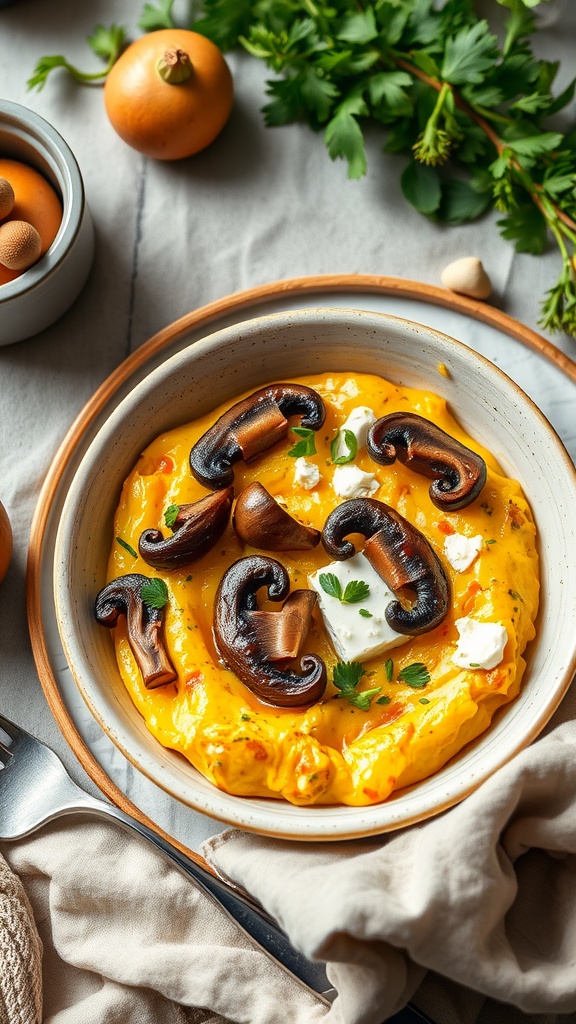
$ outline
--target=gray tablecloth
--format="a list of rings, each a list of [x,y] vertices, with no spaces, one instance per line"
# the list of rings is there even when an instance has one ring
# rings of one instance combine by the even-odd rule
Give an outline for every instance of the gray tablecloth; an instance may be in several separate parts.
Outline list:
[[[63,135],[78,159],[96,229],[96,253],[90,278],[76,303],[62,319],[37,337],[0,349],[0,498],[11,516],[15,545],[11,568],[0,590],[1,651],[0,706],[58,750],[73,776],[94,791],[57,728],[39,685],[29,642],[25,605],[25,568],[31,518],[42,481],[58,445],[76,414],[110,372],[155,332],[182,315],[214,299],[266,282],[305,275],[367,273],[404,277],[438,284],[444,264],[470,253],[482,259],[494,284],[494,303],[529,326],[536,327],[540,299],[559,274],[558,257],[553,250],[538,258],[515,254],[511,245],[500,238],[493,213],[472,225],[446,229],[421,218],[404,200],[398,182],[405,158],[383,154],[381,134],[368,133],[368,174],[361,182],[348,182],[343,162],[330,162],[321,137],[302,124],[268,130],[261,116],[267,72],[261,63],[241,52],[228,55],[235,82],[235,105],[230,121],[214,145],[191,160],[167,164],[147,160],[121,142],[107,121],[100,87],[81,88],[57,71],[40,94],[27,91],[26,81],[41,54],[62,53],[78,65],[95,69],[98,63],[84,43],[96,23],[122,22],[135,35],[141,0],[80,5],[74,0],[22,0],[0,11],[0,94],[41,114]],[[566,83],[574,64],[576,5],[568,5],[559,22],[540,34],[538,45],[541,55],[564,62],[561,83]],[[571,452],[576,452],[574,419],[567,416],[558,426]],[[575,356],[576,342],[560,334],[552,340],[561,350]]]

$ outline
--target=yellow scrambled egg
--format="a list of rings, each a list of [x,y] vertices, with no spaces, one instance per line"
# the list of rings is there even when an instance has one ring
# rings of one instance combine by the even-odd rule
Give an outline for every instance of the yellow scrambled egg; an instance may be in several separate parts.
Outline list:
[[[396,386],[376,376],[333,374],[298,379],[321,394],[326,406],[326,422],[316,435],[317,454],[309,457],[322,472],[318,486],[308,491],[295,482],[295,460],[286,453],[298,438],[292,434],[249,464],[235,463],[235,495],[256,478],[298,520],[321,531],[329,512],[341,502],[331,486],[330,442],[351,411],[360,405],[370,407],[377,417],[397,411],[412,411],[426,418],[485,458],[488,479],[478,499],[457,513],[440,513],[428,496],[430,481],[398,462],[391,466],[376,465],[362,447],[354,462],[375,475],[381,486],[374,496],[394,508],[425,535],[443,563],[451,585],[451,607],[441,625],[366,663],[357,690],[378,689],[365,712],[348,701],[333,685],[332,674],[337,658],[316,607],[304,651],[316,652],[325,660],[329,679],[324,697],[311,707],[282,709],[261,702],[218,658],[212,633],[214,596],[223,574],[231,563],[254,550],[244,547],[230,524],[213,550],[183,570],[157,572],[115,540],[110,555],[108,580],[132,571],[164,578],[170,594],[165,619],[165,639],[178,676],[177,683],[146,690],[126,637],[124,619],[114,630],[119,667],[126,687],[149,729],[161,744],[180,752],[214,785],[233,794],[282,798],[296,804],[370,805],[385,800],[392,792],[430,776],[488,727],[496,710],[518,694],[524,668],[523,651],[533,637],[539,590],[535,527],[519,483],[505,477],[492,455],[464,433],[440,398],[430,393]],[[209,493],[191,476],[188,459],[192,445],[228,406],[222,406],[210,415],[158,437],[141,456],[124,485],[113,533],[137,552],[139,536],[145,528],[156,527],[169,536],[163,517],[168,506],[193,502]],[[464,616],[505,626],[508,638],[501,662],[492,670],[458,668],[452,660],[458,638],[456,620]],[[310,551],[269,552],[288,568],[292,589],[308,587],[307,576],[332,561],[321,544]],[[445,537],[455,532],[485,540],[479,555],[463,573],[454,571],[443,554]],[[424,687],[414,688],[397,678],[402,668],[415,663],[424,664],[431,678]]]

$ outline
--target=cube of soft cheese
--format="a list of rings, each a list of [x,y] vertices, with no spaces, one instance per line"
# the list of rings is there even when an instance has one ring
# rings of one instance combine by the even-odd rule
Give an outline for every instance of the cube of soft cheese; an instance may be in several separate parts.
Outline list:
[[[366,661],[408,641],[411,637],[395,632],[388,624],[385,617],[386,607],[396,599],[364,555],[359,553],[344,561],[336,561],[324,567],[308,577],[309,584],[318,595],[318,603],[328,634],[341,661]],[[353,581],[362,581],[368,584],[370,589],[369,596],[357,603],[345,603],[325,592],[320,583],[319,576],[330,572],[338,578],[343,594],[347,584]],[[360,609],[370,612],[371,618],[360,615]]]
[[[380,487],[380,483],[375,479],[375,474],[364,471],[358,466],[350,464],[336,466],[333,476],[332,485],[335,492],[338,496],[346,499],[362,497],[372,497]]]

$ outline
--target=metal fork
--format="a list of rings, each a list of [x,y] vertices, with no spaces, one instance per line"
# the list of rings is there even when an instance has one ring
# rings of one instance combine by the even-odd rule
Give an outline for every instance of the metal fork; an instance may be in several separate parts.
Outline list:
[[[259,946],[278,965],[327,1004],[331,1003],[336,993],[328,981],[324,963],[310,961],[294,948],[275,920],[247,893],[237,890],[188,857],[151,829],[108,802],[93,797],[72,780],[58,756],[46,745],[0,714],[0,840],[11,841],[25,837],[43,825],[61,816],[81,812],[85,812],[113,820],[147,840],[163,853],[210,898],[217,903],[246,935]]]
[[[0,714],[0,841],[13,841],[27,836],[43,825],[59,817],[79,812],[85,812],[113,820],[147,840],[163,853],[233,920],[238,927],[276,964],[329,1007],[337,993],[327,979],[324,963],[310,961],[294,948],[275,920],[247,893],[237,890],[188,857],[148,827],[102,799],[94,798],[72,780],[58,756],[42,742]],[[434,1024],[410,1004],[388,1020],[390,1024]]]

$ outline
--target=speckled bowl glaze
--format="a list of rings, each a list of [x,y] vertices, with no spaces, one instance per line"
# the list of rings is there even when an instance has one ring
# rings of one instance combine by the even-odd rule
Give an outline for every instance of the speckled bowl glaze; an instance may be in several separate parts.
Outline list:
[[[96,720],[129,760],[173,797],[208,815],[247,830],[298,840],[332,840],[377,834],[423,820],[459,802],[538,735],[564,696],[576,668],[576,565],[572,556],[576,546],[576,472],[563,446],[544,416],[508,377],[468,347],[432,329],[384,314],[344,309],[314,309],[261,317],[220,331],[193,344],[154,369],[115,409],[88,449],[73,479],[62,513],[56,544],[54,580],[56,606],[62,643],[77,685]],[[542,582],[542,597],[536,640],[528,647],[525,679],[520,696],[497,715],[489,730],[435,775],[379,805],[368,807],[298,807],[282,801],[237,797],[218,790],[178,754],[163,748],[149,733],[126,692],[117,669],[111,635],[95,623],[92,612],[95,595],[104,584],[114,514],[122,484],[143,448],[162,432],[201,415],[243,391],[300,374],[332,371],[371,372],[411,387],[426,387],[443,396],[466,430],[494,452],[506,473],[520,480],[532,508],[539,532]],[[439,375],[438,363],[445,363],[450,377]]]
[[[56,190],[62,200],[63,216],[56,238],[46,253],[31,267],[14,280],[0,286],[0,345],[7,345],[28,338],[49,326],[65,313],[76,298],[85,283],[91,266],[94,249],[94,231],[78,164],[69,146],[55,129],[44,119],[24,106],[0,99],[0,154],[2,158],[22,161],[42,173]]]

